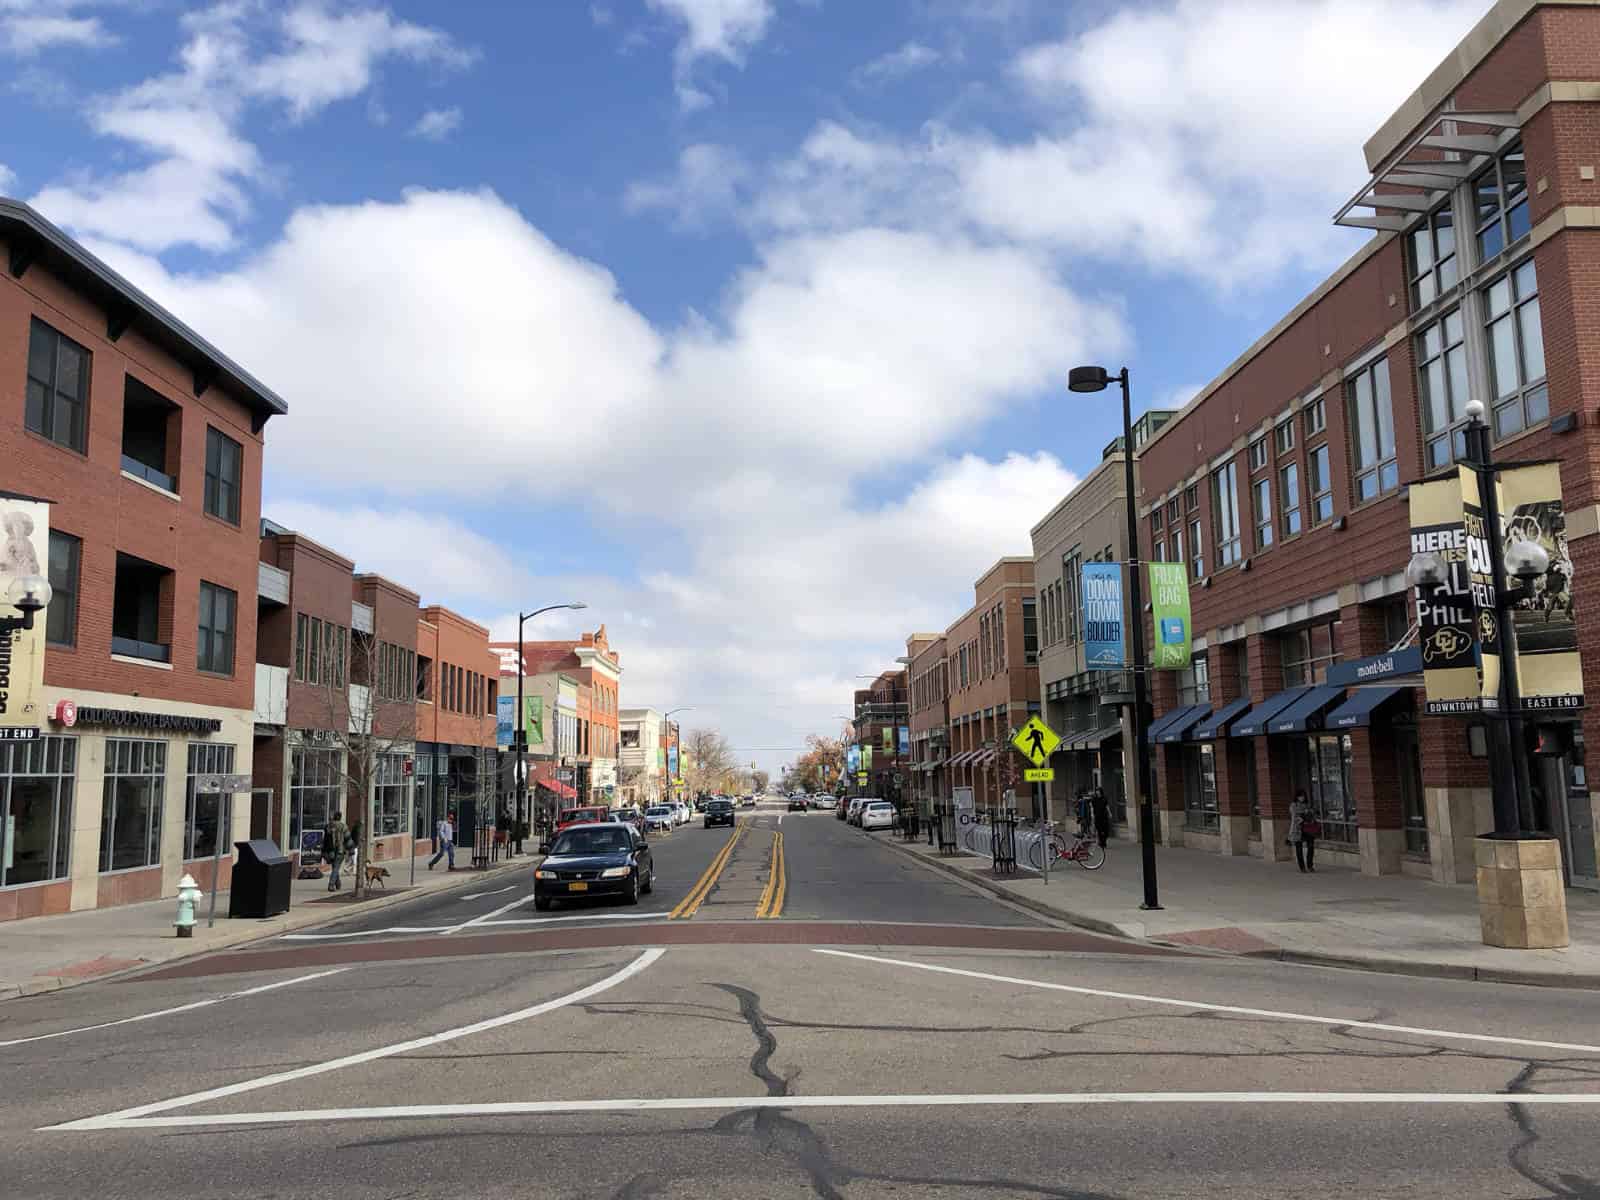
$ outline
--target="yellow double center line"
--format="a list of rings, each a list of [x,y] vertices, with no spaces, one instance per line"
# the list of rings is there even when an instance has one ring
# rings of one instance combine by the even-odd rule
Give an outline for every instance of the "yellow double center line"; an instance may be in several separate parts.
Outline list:
[[[669,919],[686,919],[694,916],[725,868],[737,844],[748,828],[748,821],[740,824],[690,891],[669,914]]]
[[[777,918],[781,915],[786,889],[786,870],[783,849],[783,834],[780,830],[774,832],[768,881],[756,909],[756,918]]]

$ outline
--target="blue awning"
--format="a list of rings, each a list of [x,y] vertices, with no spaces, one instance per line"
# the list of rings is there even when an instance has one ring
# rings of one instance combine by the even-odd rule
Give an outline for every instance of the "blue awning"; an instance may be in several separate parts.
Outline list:
[[[1157,741],[1168,725],[1183,718],[1187,714],[1195,708],[1205,706],[1185,705],[1169,711],[1154,720],[1147,731],[1147,737],[1151,743]]]
[[[1228,736],[1238,737],[1257,736],[1267,733],[1267,722],[1303,696],[1310,688],[1296,687],[1277,693],[1256,705],[1243,717],[1233,723]]]
[[[1209,740],[1226,735],[1228,726],[1237,718],[1251,708],[1252,702],[1249,697],[1243,697],[1229,703],[1196,726],[1190,735],[1192,740]]]
[[[1362,727],[1370,725],[1375,711],[1391,699],[1410,693],[1410,686],[1360,687],[1341,705],[1330,712],[1324,720],[1327,729]]]
[[[1212,707],[1208,704],[1193,705],[1179,716],[1164,725],[1156,740],[1164,744],[1180,742],[1198,722],[1209,717]]]
[[[1272,734],[1299,733],[1320,728],[1322,715],[1328,708],[1343,699],[1345,689],[1341,686],[1320,685],[1309,689],[1301,698],[1268,720],[1268,732]]]

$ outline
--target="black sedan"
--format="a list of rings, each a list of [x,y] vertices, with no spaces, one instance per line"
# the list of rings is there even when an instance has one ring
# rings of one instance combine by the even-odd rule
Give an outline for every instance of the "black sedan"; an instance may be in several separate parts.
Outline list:
[[[535,908],[542,911],[550,909],[554,901],[619,896],[628,904],[638,904],[640,895],[653,889],[653,859],[647,841],[632,825],[616,822],[575,825],[557,835],[548,855],[535,870]]]
[[[709,828],[715,825],[726,825],[731,827],[735,825],[735,811],[732,801],[724,799],[713,799],[706,802],[703,812],[704,817],[703,828]]]

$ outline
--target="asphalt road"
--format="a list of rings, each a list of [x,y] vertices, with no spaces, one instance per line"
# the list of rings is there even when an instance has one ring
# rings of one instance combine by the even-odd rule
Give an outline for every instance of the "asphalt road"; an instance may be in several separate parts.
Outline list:
[[[268,942],[143,975],[0,1005],[0,1194],[10,1197],[254,1196],[822,1197],[987,1196],[1600,1196],[1600,1027],[1594,993],[1386,976],[1168,951],[1055,928],[967,889],[825,815],[761,811],[706,881],[730,835],[691,827],[659,841],[661,894],[626,914],[613,907],[532,914],[523,880],[501,895],[438,895],[320,930],[353,938]]]

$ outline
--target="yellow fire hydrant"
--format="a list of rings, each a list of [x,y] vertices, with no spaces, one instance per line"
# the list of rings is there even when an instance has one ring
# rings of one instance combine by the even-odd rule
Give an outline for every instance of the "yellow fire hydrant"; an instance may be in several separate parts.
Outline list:
[[[191,938],[196,922],[196,913],[197,905],[202,896],[201,890],[192,876],[186,873],[180,881],[178,888],[178,906],[175,922],[176,936],[182,938]]]

